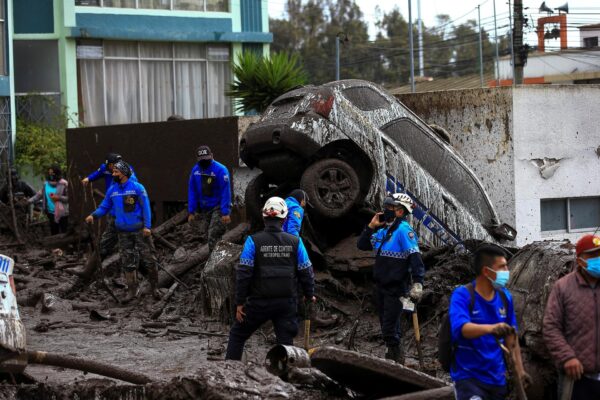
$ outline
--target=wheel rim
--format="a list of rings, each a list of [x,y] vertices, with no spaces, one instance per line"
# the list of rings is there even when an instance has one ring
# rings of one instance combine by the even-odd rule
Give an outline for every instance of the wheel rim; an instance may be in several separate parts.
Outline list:
[[[342,208],[346,206],[349,200],[351,201],[354,189],[352,183],[351,177],[346,172],[339,168],[331,167],[323,170],[320,175],[316,183],[317,193],[321,202],[329,208]]]

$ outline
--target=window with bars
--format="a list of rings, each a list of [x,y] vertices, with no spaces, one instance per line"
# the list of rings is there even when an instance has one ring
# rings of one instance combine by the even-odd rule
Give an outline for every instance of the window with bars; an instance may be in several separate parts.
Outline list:
[[[600,224],[600,197],[581,197],[579,198],[547,199],[541,199],[541,232],[583,232],[596,229]]]
[[[90,126],[113,124],[164,121],[171,115],[177,114],[187,118],[206,118],[227,116],[231,114],[231,101],[225,94],[231,78],[231,68],[229,60],[229,46],[210,45],[186,43],[125,42],[109,41],[99,42],[87,41],[79,44],[77,48],[77,54],[79,61],[79,87],[81,102],[80,115],[85,125]]]
[[[213,12],[229,12],[229,0],[76,0],[75,4],[79,6],[91,6],[100,7],[150,9],[179,10]]]

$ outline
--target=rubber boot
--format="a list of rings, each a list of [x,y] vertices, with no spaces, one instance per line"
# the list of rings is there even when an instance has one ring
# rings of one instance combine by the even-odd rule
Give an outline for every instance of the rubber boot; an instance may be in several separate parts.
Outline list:
[[[400,364],[404,364],[404,356],[402,351],[399,345],[388,347],[387,348],[387,352],[386,350],[385,358],[393,361]]]
[[[149,270],[148,275],[152,295],[155,300],[160,300],[161,298],[161,294],[159,290],[158,289],[158,272],[157,268],[153,268]]]
[[[124,273],[128,291],[127,295],[124,300],[123,298],[123,303],[127,303],[131,301],[136,297],[137,291],[137,272],[135,271],[127,271]]]

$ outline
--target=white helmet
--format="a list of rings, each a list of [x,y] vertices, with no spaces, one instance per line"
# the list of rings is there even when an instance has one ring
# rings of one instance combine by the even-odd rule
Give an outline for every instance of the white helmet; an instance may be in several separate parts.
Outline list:
[[[414,203],[410,196],[404,193],[395,193],[387,196],[384,201],[384,205],[389,205],[396,206],[403,205],[411,215],[414,207]]]
[[[278,197],[270,197],[266,202],[263,208],[262,213],[263,217],[271,217],[285,219],[288,213],[288,208],[286,202],[282,198]]]

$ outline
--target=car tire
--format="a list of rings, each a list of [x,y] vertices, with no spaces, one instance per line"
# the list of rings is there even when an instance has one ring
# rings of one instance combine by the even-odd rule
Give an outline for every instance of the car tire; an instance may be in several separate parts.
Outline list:
[[[317,161],[308,167],[301,177],[300,187],[308,194],[310,202],[314,208],[313,212],[327,218],[337,218],[347,214],[358,201],[361,193],[359,179],[355,170],[347,163],[341,160],[332,158]]]
[[[246,188],[245,195],[245,199],[246,215],[249,220],[253,222],[258,222],[262,221],[262,208],[266,200],[264,197],[269,188],[269,183],[266,174],[262,173],[251,180]]]

